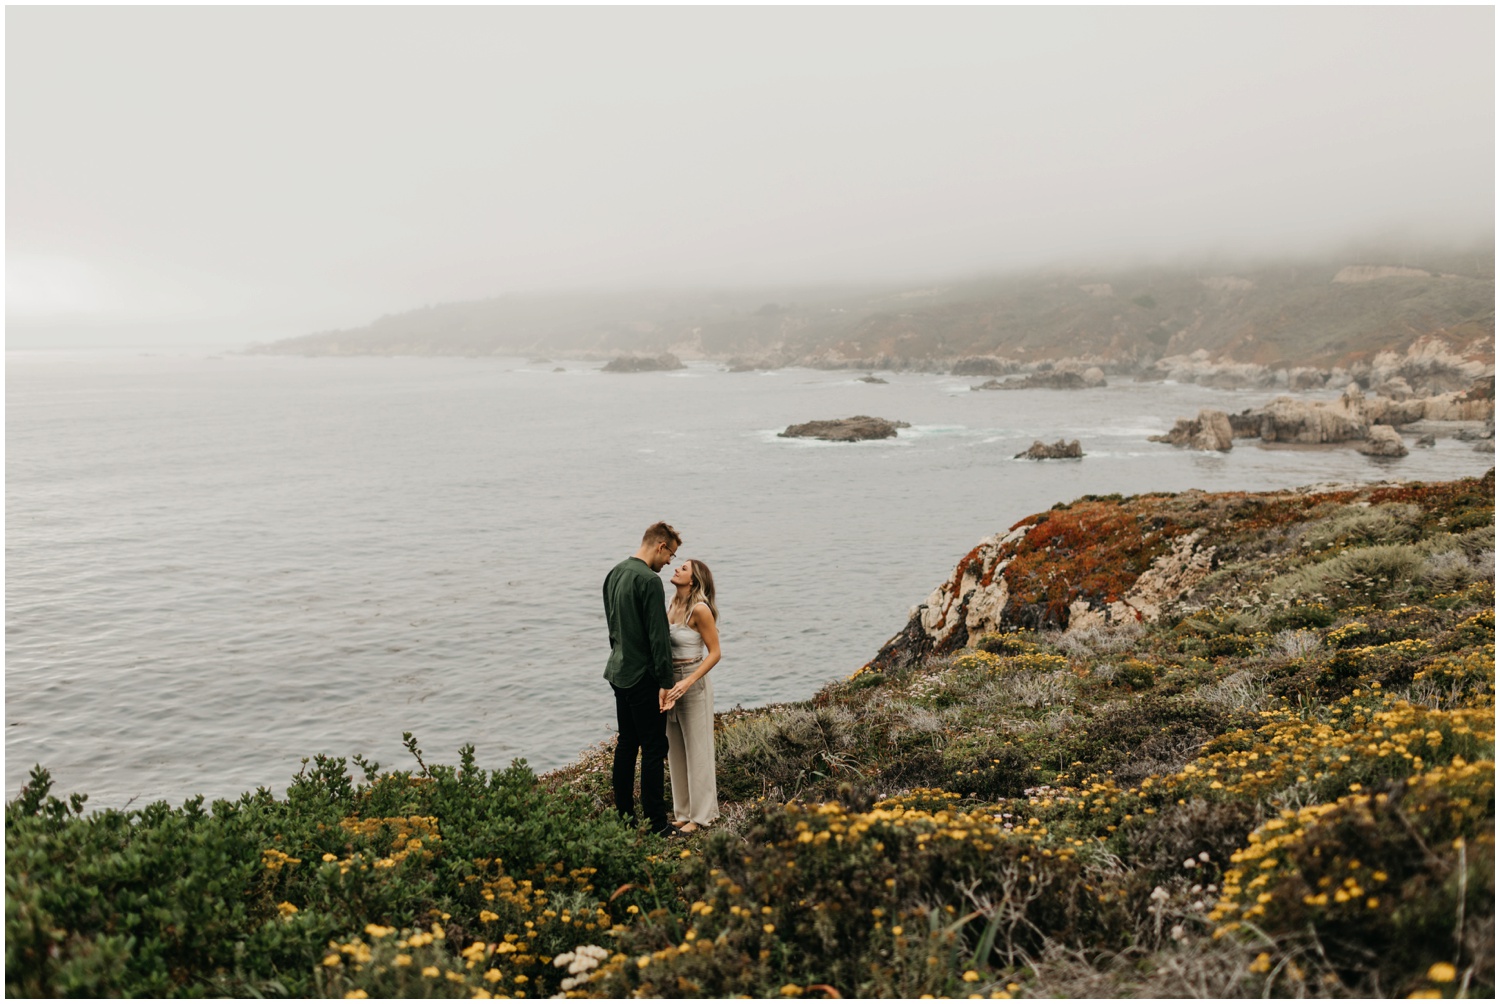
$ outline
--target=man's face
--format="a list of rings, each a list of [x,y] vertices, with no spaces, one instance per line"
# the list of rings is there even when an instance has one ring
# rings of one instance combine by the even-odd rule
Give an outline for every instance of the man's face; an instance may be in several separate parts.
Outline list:
[[[653,555],[650,566],[654,572],[658,572],[664,567],[671,563],[675,557],[677,546],[669,542],[658,543]]]

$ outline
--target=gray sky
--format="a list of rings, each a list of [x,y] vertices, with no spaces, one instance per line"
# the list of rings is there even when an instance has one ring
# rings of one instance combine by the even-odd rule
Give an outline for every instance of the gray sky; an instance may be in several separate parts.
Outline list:
[[[11,342],[67,338],[79,329],[200,331],[203,337],[269,337],[362,324],[382,313],[520,290],[923,277],[1124,254],[1290,252],[1382,233],[1468,238],[1492,231],[1495,209],[1494,9],[1488,8],[189,8],[8,7],[6,20],[7,318]]]

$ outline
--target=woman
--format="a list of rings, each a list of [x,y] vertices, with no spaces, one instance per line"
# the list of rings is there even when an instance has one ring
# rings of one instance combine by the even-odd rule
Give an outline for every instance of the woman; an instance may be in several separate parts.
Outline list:
[[[720,659],[714,584],[710,569],[700,560],[686,560],[670,578],[676,592],[667,607],[675,684],[664,698],[668,711],[669,763],[675,820],[680,832],[690,833],[710,824],[718,815],[715,774],[713,689],[707,675]]]

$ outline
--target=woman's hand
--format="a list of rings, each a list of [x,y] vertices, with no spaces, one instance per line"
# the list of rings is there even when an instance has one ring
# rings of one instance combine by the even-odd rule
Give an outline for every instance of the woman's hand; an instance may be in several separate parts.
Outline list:
[[[678,681],[676,685],[666,692],[665,703],[667,708],[669,708],[682,698],[691,685],[689,681]]]

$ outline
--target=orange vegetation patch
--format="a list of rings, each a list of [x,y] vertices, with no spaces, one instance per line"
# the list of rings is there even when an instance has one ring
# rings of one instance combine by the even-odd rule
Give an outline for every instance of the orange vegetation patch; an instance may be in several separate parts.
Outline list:
[[[1184,528],[1159,513],[1159,506],[1148,500],[1144,505],[1156,511],[1150,520],[1120,502],[1080,502],[1068,508],[1041,514],[1036,525],[1015,545],[1015,556],[1003,573],[1014,603],[1007,615],[1030,627],[1066,627],[1069,606],[1081,598],[1096,606],[1117,602]]]

